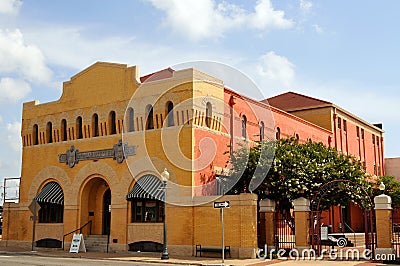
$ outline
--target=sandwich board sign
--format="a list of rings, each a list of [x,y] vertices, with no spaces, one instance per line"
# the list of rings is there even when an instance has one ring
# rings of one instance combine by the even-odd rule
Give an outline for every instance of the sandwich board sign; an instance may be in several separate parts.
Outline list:
[[[86,252],[86,248],[84,243],[84,239],[82,234],[74,234],[72,240],[69,252],[72,253],[78,253],[79,251]]]

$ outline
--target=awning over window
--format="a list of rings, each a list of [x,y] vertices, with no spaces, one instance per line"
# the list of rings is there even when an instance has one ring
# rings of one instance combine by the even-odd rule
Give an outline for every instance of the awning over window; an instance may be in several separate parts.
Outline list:
[[[134,186],[132,190],[127,194],[126,199],[129,200],[137,198],[154,199],[161,200],[159,201],[164,201],[164,194],[163,185],[160,179],[153,175],[148,174],[140,178]]]
[[[37,202],[41,202],[58,204],[63,205],[64,201],[64,197],[62,189],[58,183],[54,182],[49,182],[51,183],[46,184],[41,191],[34,198]]]

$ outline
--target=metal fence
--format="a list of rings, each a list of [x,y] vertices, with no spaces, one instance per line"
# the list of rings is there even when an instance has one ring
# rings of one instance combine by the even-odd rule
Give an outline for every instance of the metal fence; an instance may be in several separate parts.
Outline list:
[[[394,211],[393,209],[392,220],[392,243],[396,253],[396,258],[400,258],[400,211],[399,209],[395,209]]]

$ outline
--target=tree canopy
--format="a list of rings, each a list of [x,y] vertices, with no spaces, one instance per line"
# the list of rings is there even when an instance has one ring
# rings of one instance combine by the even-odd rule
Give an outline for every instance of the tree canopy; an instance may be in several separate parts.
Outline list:
[[[277,141],[259,142],[250,147],[243,145],[231,154],[232,173],[230,178],[238,181],[230,190],[229,194],[237,194],[246,191],[257,193],[260,198],[268,198],[276,201],[280,209],[287,209],[291,208],[293,200],[300,197],[311,199],[321,185],[333,180],[343,179],[350,180],[360,186],[353,186],[349,183],[344,183],[332,188],[324,197],[321,207],[325,209],[333,205],[345,205],[352,201],[367,208],[371,207],[365,201],[366,194],[360,188],[371,191],[371,183],[366,180],[366,175],[361,162],[352,156],[339,153],[336,149],[327,147],[321,143],[309,142],[300,145],[295,138],[290,138]]]

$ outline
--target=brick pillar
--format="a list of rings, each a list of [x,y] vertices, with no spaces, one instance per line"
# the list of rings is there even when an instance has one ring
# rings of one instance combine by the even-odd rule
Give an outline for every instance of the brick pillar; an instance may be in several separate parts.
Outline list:
[[[374,254],[386,254],[384,255],[393,254],[395,252],[392,245],[392,216],[391,197],[384,194],[379,195],[374,198],[375,208],[376,230],[377,238],[377,247]]]
[[[310,249],[309,240],[309,228],[310,206],[310,201],[302,197],[294,200],[293,202],[294,206],[295,228],[295,245],[297,250],[301,253],[305,249]]]
[[[274,238],[275,234],[274,229],[274,225],[275,205],[275,201],[268,199],[264,199],[259,202],[260,209],[260,214],[264,216],[265,222],[264,226],[265,228],[265,232],[266,244],[268,247],[268,251],[269,253],[270,249],[275,248]]]

